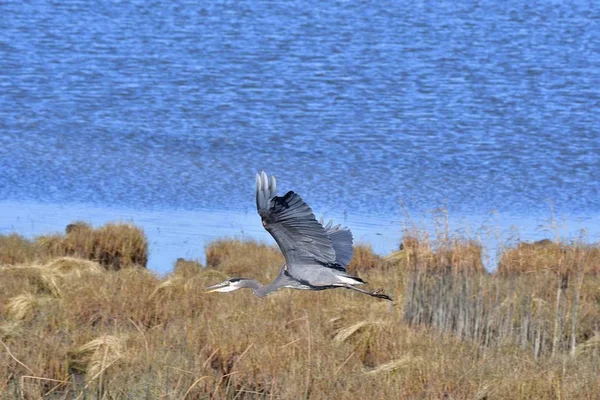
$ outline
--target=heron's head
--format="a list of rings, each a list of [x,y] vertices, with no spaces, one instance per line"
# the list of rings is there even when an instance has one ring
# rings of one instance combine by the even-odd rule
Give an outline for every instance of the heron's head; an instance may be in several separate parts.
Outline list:
[[[230,278],[220,283],[206,288],[204,293],[217,292],[229,292],[245,287],[244,283],[248,279],[238,278]]]

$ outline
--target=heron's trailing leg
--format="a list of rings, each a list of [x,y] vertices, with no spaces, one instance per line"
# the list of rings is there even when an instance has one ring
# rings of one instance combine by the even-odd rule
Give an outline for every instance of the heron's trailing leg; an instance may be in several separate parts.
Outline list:
[[[370,292],[359,288],[348,284],[345,284],[343,287],[350,289],[375,297],[392,301],[394,300],[389,296],[383,293],[381,293],[382,291],[383,290],[379,289],[373,292]]]

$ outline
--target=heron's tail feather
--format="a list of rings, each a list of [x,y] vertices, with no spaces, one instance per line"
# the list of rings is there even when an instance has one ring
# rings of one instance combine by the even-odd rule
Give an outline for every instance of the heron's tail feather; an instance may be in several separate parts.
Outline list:
[[[353,257],[353,237],[351,231],[346,227],[342,227],[339,224],[334,226],[331,219],[326,225],[322,217],[319,222],[324,227],[326,235],[331,239],[332,246],[336,254],[336,263],[343,267],[343,270],[349,264]]]

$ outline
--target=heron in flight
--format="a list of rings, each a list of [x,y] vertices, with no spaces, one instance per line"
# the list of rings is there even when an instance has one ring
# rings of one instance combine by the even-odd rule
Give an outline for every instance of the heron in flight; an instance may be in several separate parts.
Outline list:
[[[221,283],[208,287],[206,292],[228,292],[249,287],[257,297],[263,297],[282,288],[313,290],[321,290],[337,288],[351,289],[371,296],[392,301],[391,297],[378,291],[370,292],[354,286],[364,284],[363,280],[347,273],[346,268],[353,256],[352,235],[349,229],[333,226],[331,221],[326,225],[316,219],[310,207],[294,191],[289,191],[282,197],[276,196],[276,181],[274,176],[268,177],[264,171],[256,176],[256,204],[263,225],[276,241],[285,258],[285,262],[274,281],[265,286],[254,279],[240,278],[231,278]]]

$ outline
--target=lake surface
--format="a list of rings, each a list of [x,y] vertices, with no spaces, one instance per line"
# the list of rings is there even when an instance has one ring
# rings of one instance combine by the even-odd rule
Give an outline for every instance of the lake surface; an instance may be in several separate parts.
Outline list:
[[[380,253],[396,247],[409,215],[418,220],[440,206],[448,208],[453,229],[465,229],[465,220],[474,225],[472,235],[491,220],[504,233],[518,227],[524,239],[550,236],[538,227],[550,218],[550,199],[564,235],[572,238],[588,227],[588,240],[600,239],[600,3],[593,1],[523,1],[421,2],[292,1],[288,2],[87,2],[7,1],[0,5],[0,233],[16,231],[29,235],[61,230],[75,218],[99,224],[109,220],[133,221],[145,227],[151,241],[150,268],[166,272],[176,257],[202,257],[204,243],[220,236],[240,235],[268,240],[254,211],[254,172],[264,170],[277,176],[280,190],[295,190],[303,196],[319,216],[333,217],[350,226],[358,239],[373,244]],[[494,235],[498,241],[515,234]]]

